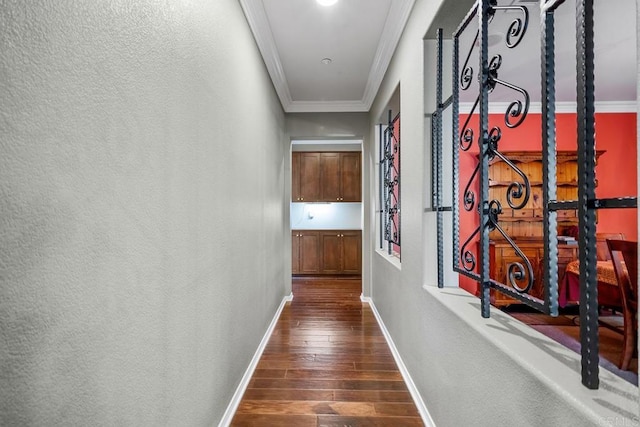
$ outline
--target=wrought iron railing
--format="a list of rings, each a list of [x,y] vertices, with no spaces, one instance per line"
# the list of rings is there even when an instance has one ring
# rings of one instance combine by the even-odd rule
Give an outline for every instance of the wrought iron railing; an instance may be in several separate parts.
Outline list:
[[[399,249],[401,244],[400,219],[400,113],[393,117],[390,109],[387,128],[383,130],[383,137],[381,165],[383,181],[383,221],[384,225],[382,239],[387,242],[387,250],[389,254],[399,254]]]
[[[504,196],[509,208],[515,211],[524,209],[531,195],[531,187],[527,175],[499,149],[503,131],[501,126],[494,126],[489,130],[489,94],[500,85],[512,92],[513,97],[504,114],[504,127],[513,129],[521,125],[528,116],[530,97],[527,90],[507,80],[509,76],[503,77],[500,72],[503,61],[502,55],[496,53],[489,58],[488,45],[488,29],[497,11],[511,11],[517,13],[506,29],[505,46],[509,49],[517,48],[529,28],[529,12],[525,6],[499,6],[496,0],[478,1],[454,34],[454,71],[453,92],[454,104],[459,103],[460,91],[470,91],[478,81],[476,98],[460,129],[458,115],[454,113],[454,132],[458,137],[455,161],[459,166],[460,152],[470,152],[476,145],[478,149],[478,161],[475,168],[466,181],[462,198],[462,209],[472,215],[479,214],[476,228],[465,239],[461,246],[459,241],[454,241],[455,270],[480,282],[480,293],[482,304],[482,316],[489,317],[490,288],[494,288],[505,294],[545,312],[549,312],[543,301],[529,294],[535,280],[532,262],[520,248],[515,240],[501,227],[499,219],[504,207],[499,199],[489,197],[489,164],[497,157],[509,166],[517,178],[506,187]],[[495,230],[513,249],[519,260],[509,264],[506,276],[508,283],[497,282],[489,276],[489,233]],[[460,38],[469,28],[475,17],[479,17],[478,26],[464,56],[464,63],[460,64]],[[478,71],[474,70],[471,59],[474,52],[479,58]],[[479,130],[476,135],[471,119],[478,116]],[[459,228],[459,207],[454,211],[454,220]],[[457,181],[455,192],[459,189]]]
[[[637,196],[611,199],[595,199],[595,169],[593,0],[576,0],[577,57],[578,173],[578,201],[558,201],[556,175],[555,84],[554,13],[564,0],[540,0],[542,138],[543,260],[539,278],[544,290],[543,298],[539,298],[529,293],[536,278],[531,261],[499,222],[505,208],[499,200],[490,197],[488,168],[491,162],[498,159],[506,163],[517,178],[505,186],[504,199],[510,210],[517,211],[524,208],[531,195],[531,184],[527,175],[499,149],[504,130],[499,126],[489,127],[489,97],[496,87],[504,88],[514,96],[506,109],[502,122],[506,129],[517,128],[527,119],[530,101],[529,90],[511,82],[501,72],[503,58],[500,54],[489,55],[488,30],[499,10],[515,13],[506,28],[504,49],[515,49],[529,31],[529,9],[522,5],[499,5],[497,0],[477,0],[453,35],[452,97],[446,101],[442,101],[442,31],[438,32],[437,110],[432,114],[432,149],[434,190],[439,193],[432,200],[433,210],[442,211],[441,119],[443,109],[452,105],[454,145],[453,154],[453,270],[480,283],[481,316],[490,316],[490,289],[494,289],[551,316],[558,316],[558,268],[557,211],[570,209],[578,211],[580,275],[580,320],[582,351],[582,383],[589,388],[598,388],[598,318],[595,227],[596,209],[637,207]],[[490,232],[498,235],[512,248],[518,259],[507,266],[506,283],[501,283],[490,277]],[[463,181],[464,191],[460,195],[460,154],[470,152],[477,147],[477,164]],[[477,95],[460,128],[460,93],[468,93],[477,86]],[[476,221],[477,226],[461,237],[461,214]],[[439,267],[443,258],[442,233],[440,222],[438,228],[438,249]],[[460,45],[463,38],[469,42],[461,62]],[[478,71],[474,69],[471,61],[475,54],[478,60]],[[475,21],[478,26],[474,33],[472,25]],[[439,271],[439,287],[442,275]]]

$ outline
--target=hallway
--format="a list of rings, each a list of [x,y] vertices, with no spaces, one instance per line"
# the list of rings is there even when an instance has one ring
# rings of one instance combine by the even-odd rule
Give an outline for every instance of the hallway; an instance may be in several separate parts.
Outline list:
[[[361,279],[329,278],[293,278],[294,300],[285,306],[232,422],[232,426],[423,426],[422,421],[370,307],[360,301]]]

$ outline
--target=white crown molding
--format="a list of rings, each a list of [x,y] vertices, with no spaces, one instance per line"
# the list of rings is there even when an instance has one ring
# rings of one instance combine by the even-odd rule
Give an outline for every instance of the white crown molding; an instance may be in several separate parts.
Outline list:
[[[287,107],[283,106],[286,113],[306,112],[366,112],[370,109],[364,102],[360,101],[291,101]]]
[[[285,111],[292,102],[292,99],[279,55],[277,51],[266,12],[263,5],[262,0],[239,0],[245,15],[272,81],[277,94]]]
[[[406,24],[414,4],[416,0],[392,0],[392,4],[383,29],[380,40],[368,78],[364,92],[362,101],[368,112],[374,100],[396,48]]]
[[[598,113],[634,113],[638,111],[638,105],[637,101],[596,101],[595,106],[595,111]],[[571,111],[575,111],[575,109]]]
[[[638,105],[636,101],[595,101],[595,113],[634,113],[638,111]],[[574,113],[577,109],[577,102],[556,102],[556,113]],[[510,102],[489,102],[489,114],[504,114],[507,110]],[[539,102],[531,102],[529,109],[529,113],[536,113],[540,114],[542,111],[542,104]],[[474,103],[461,102],[459,110],[461,114],[469,113]]]
[[[293,101],[283,68],[262,0],[239,0],[274,86],[285,112],[289,113],[298,112],[365,112],[369,111],[408,19],[415,0],[392,0],[390,11],[382,31],[379,44],[372,65],[365,88],[362,100],[336,101]]]

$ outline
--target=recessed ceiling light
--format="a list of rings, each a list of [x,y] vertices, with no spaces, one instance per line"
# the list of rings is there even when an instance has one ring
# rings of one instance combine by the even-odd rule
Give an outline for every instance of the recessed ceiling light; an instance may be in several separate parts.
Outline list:
[[[331,64],[332,60],[331,58],[323,58],[321,61],[321,63],[327,65]]]
[[[318,3],[323,6],[331,6],[335,4],[339,0],[316,0],[317,2]]]

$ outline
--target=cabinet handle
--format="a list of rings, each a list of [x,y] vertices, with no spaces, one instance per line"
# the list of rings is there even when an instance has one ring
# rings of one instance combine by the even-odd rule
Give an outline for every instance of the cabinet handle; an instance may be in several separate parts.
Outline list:
[[[305,199],[303,197],[299,199],[302,201]]]
[[[341,200],[339,199],[341,198],[336,198],[337,201]]]

